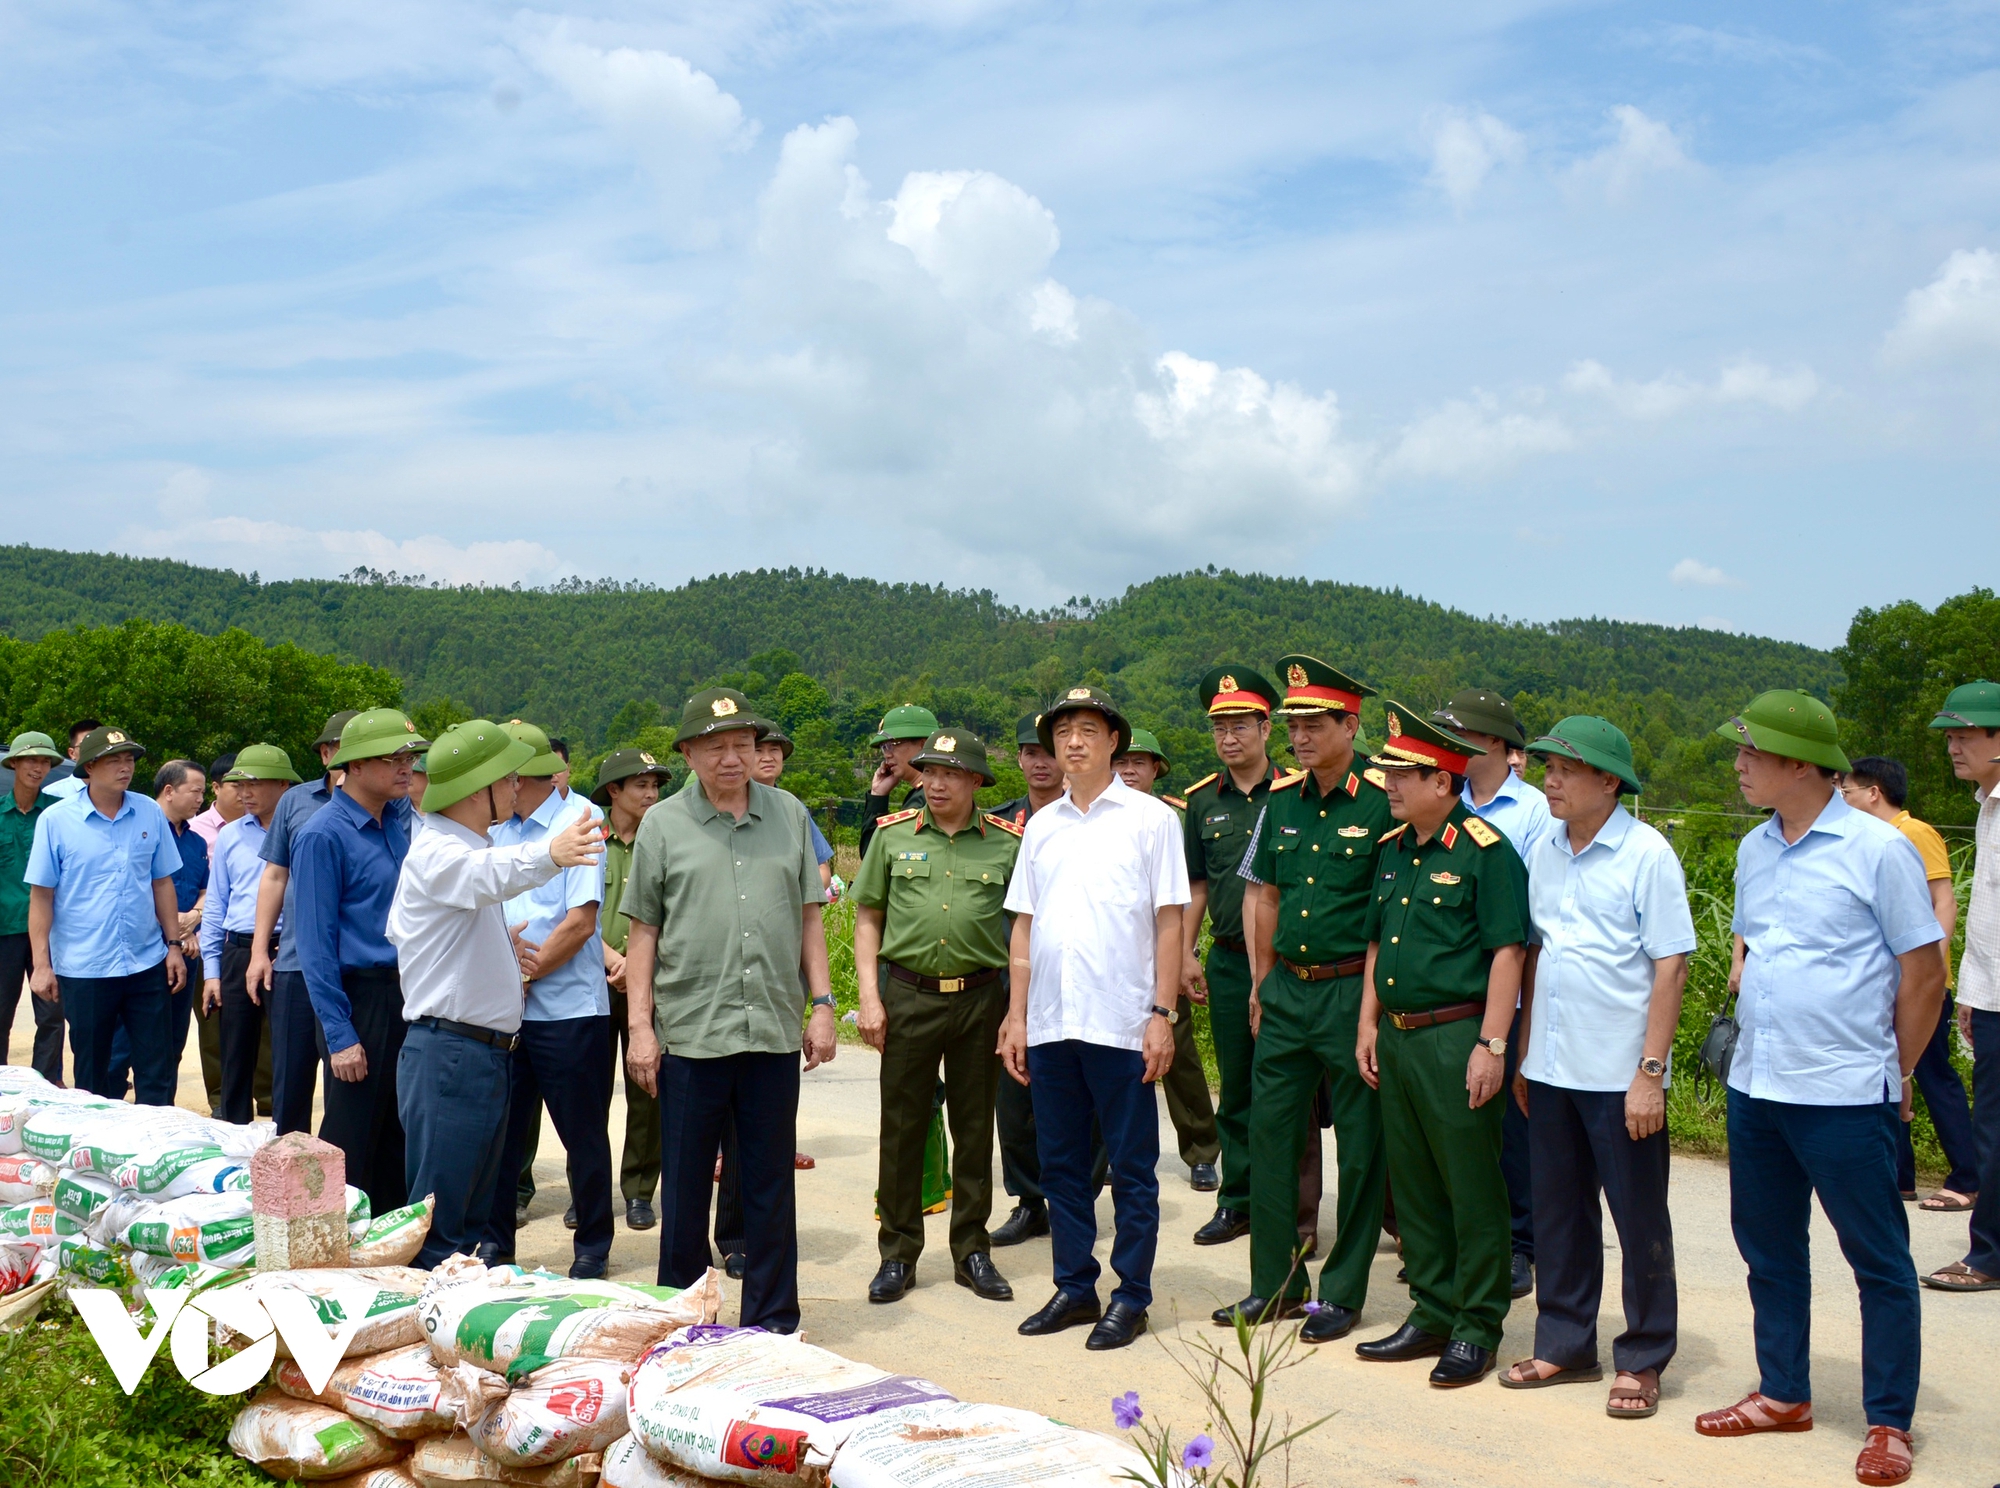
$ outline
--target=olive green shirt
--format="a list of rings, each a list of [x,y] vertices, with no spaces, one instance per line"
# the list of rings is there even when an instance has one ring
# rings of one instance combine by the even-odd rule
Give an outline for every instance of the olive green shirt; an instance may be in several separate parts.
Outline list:
[[[1289,776],[1270,793],[1248,870],[1254,877],[1279,889],[1279,907],[1273,943],[1279,955],[1299,964],[1321,964],[1365,954],[1378,841],[1394,825],[1379,771],[1365,769],[1357,759],[1334,789],[1322,796],[1316,775]]]
[[[603,891],[599,919],[603,943],[622,955],[626,951],[630,921],[619,913],[633,862],[637,838],[629,845],[622,841],[610,827],[607,812]]]
[[[27,934],[30,893],[25,874],[37,823],[44,811],[57,804],[61,798],[45,793],[39,794],[31,807],[25,812],[19,809],[11,789],[0,793],[0,935]]]
[[[1207,914],[1213,934],[1236,940],[1243,939],[1242,906],[1245,882],[1237,875],[1273,782],[1281,774],[1275,765],[1267,765],[1265,774],[1248,795],[1239,790],[1226,769],[1189,790],[1182,821],[1189,882],[1207,882]]]
[[[1381,845],[1367,921],[1367,939],[1379,943],[1374,974],[1374,991],[1386,1011],[1414,1012],[1458,1002],[1485,1000],[1493,951],[1528,940],[1527,873],[1509,840],[1458,804],[1434,838],[1418,845],[1413,828],[1406,827]]]
[[[859,904],[884,912],[881,958],[924,977],[958,977],[986,968],[1006,968],[1009,956],[1009,923],[1003,908],[1005,891],[1020,845],[1020,830],[1000,816],[976,812],[970,825],[950,835],[934,823],[927,805],[912,816],[886,819],[873,834],[852,893]]]
[[[807,998],[801,983],[802,907],[825,902],[802,802],[788,792],[750,781],[747,814],[739,821],[712,806],[696,777],[692,786],[660,802],[642,818],[620,910],[631,921],[657,926],[660,932],[654,982],[656,1032],[666,1053],[689,1058],[720,1058],[741,1052],[799,1052]]]

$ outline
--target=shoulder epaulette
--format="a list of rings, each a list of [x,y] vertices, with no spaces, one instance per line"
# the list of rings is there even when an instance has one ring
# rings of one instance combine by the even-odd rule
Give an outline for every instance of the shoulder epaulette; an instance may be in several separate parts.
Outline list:
[[[1298,770],[1285,773],[1271,783],[1270,790],[1274,792],[1285,789],[1297,784],[1305,778],[1308,772],[1304,770]]]
[[[1163,794],[1158,798],[1175,809],[1185,811],[1188,803],[1180,797],[1168,794]]]
[[[1401,823],[1378,838],[1378,844],[1388,842],[1399,836],[1407,826],[1407,822]]]
[[[915,818],[921,815],[921,808],[913,808],[900,811],[876,818],[875,825],[877,829]]]
[[[1481,819],[1475,816],[1469,816],[1465,822],[1465,833],[1481,848],[1490,848],[1503,840],[1502,835]]]
[[[1187,794],[1191,795],[1196,791],[1219,779],[1220,771],[1211,773],[1187,787]]]
[[[1024,836],[1025,827],[1006,817],[989,812],[981,813],[985,821],[1006,831],[1018,838]]]
[[[1382,769],[1375,767],[1369,767],[1362,772],[1362,778],[1378,788],[1386,791],[1386,774]]]

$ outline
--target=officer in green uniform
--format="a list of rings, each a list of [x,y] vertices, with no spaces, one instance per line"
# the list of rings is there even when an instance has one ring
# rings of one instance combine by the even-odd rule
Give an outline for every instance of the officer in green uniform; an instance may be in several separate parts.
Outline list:
[[[1385,1167],[1378,1094],[1360,1078],[1354,1059],[1366,963],[1366,926],[1378,839],[1393,824],[1381,770],[1369,768],[1354,756],[1361,701],[1374,690],[1313,657],[1296,654],[1279,658],[1292,750],[1303,767],[1273,783],[1241,876],[1250,881],[1246,919],[1255,923],[1249,1020],[1256,1037],[1250,1107],[1252,1268],[1250,1295],[1215,1314],[1218,1322],[1273,1320],[1300,1311],[1310,1292],[1309,1277],[1298,1263],[1296,1239],[1300,1160],[1316,1092],[1326,1090],[1339,1164],[1336,1234],[1321,1272],[1318,1307],[1300,1333],[1307,1343],[1329,1342],[1351,1330],[1363,1305],[1383,1211]]]
[[[864,860],[879,818],[891,812],[891,796],[899,780],[911,784],[899,808],[908,811],[923,806],[923,791],[913,759],[929,736],[939,729],[939,722],[930,710],[915,704],[905,704],[889,709],[868,742],[882,750],[880,762],[871,780],[860,826],[859,851]]]
[[[1190,1187],[1199,1192],[1214,1192],[1220,1185],[1216,1165],[1220,1152],[1215,1111],[1204,1068],[1196,1045],[1192,1002],[1183,989],[1174,1024],[1175,1057],[1169,1073],[1160,1081],[1182,1159],[1190,1169]],[[1149,730],[1134,727],[1127,750],[1113,760],[1114,769],[1128,787],[1151,795],[1172,767],[1157,737]],[[1185,830],[1187,802],[1179,797],[1161,792],[1158,797],[1180,815]]]
[[[1014,1293],[990,1259],[991,1173],[996,1090],[1001,1073],[993,1052],[1007,1004],[1008,922],[1002,903],[1023,832],[1003,817],[978,811],[974,792],[995,780],[982,742],[962,729],[934,731],[910,762],[922,773],[925,805],[882,817],[857,876],[854,945],[861,1036],[882,1054],[878,1183],[880,1266],[867,1291],[871,1303],[895,1302],[911,1289],[924,1241],[922,1190],[925,1152],[940,1061],[953,1151],[950,1238],[956,1282],[986,1300],[1010,1301]]]
[[[631,867],[633,848],[641,818],[656,803],[671,778],[671,769],[646,751],[626,747],[612,752],[598,765],[597,784],[589,799],[606,813],[604,892],[599,920],[615,1035],[610,1050],[616,1069],[623,1067],[618,1040],[629,1042],[624,963],[630,921],[618,913]],[[625,1082],[626,1125],[619,1177],[629,1230],[647,1230],[657,1223],[652,1203],[660,1174],[660,1128],[657,1100],[632,1080]]]
[[[1490,1371],[1510,1302],[1510,1205],[1501,1166],[1503,1081],[1507,1032],[1515,1015],[1528,939],[1527,870],[1505,836],[1469,811],[1461,799],[1466,765],[1480,747],[1390,700],[1387,742],[1374,761],[1386,771],[1390,809],[1400,825],[1382,838],[1367,917],[1368,965],[1356,1053],[1363,1077],[1380,1089],[1385,1144],[1414,1307],[1407,1322],[1390,1336],[1356,1347],[1364,1359],[1398,1362],[1442,1355],[1429,1380],[1441,1388],[1472,1384]]]

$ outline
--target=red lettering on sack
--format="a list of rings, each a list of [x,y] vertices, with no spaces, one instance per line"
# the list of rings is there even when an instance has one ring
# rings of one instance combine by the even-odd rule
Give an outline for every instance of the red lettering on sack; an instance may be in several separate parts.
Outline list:
[[[798,1473],[808,1440],[807,1432],[733,1421],[726,1434],[722,1459],[725,1465],[748,1469],[765,1469],[793,1474]]]
[[[601,1379],[592,1378],[557,1386],[552,1389],[546,1406],[551,1413],[569,1418],[583,1425],[594,1423],[600,1415],[603,1404],[603,1385]]]

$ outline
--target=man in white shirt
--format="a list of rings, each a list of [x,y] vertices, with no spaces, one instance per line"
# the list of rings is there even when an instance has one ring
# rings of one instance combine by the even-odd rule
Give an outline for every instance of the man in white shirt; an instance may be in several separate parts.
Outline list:
[[[1130,727],[1103,691],[1076,686],[1040,718],[1039,741],[1061,760],[1068,784],[1064,796],[1030,818],[1004,906],[1017,917],[1012,931],[1010,1008],[998,1044],[1009,1074],[1033,1094],[1042,1186],[1048,1202],[1056,1292],[1018,1331],[1035,1337],[1094,1321],[1087,1349],[1124,1348],[1145,1331],[1159,1221],[1157,1082],[1172,1066],[1174,1005],[1178,996],[1182,909],[1190,900],[1180,822],[1165,804],[1128,788],[1113,773],[1112,758],[1129,747]],[[1111,1259],[1120,1283],[1100,1316],[1095,1213],[1090,1178],[1093,1115],[1108,1150],[1116,1226]]]
[[[398,1113],[404,1129],[408,1192],[435,1198],[431,1229],[415,1263],[426,1268],[455,1252],[471,1253],[480,1236],[500,1171],[508,1121],[510,1058],[518,1043],[523,1009],[522,978],[504,912],[505,901],[555,877],[562,869],[597,863],[603,832],[585,815],[541,840],[507,848],[492,847],[487,834],[494,823],[512,815],[517,768],[537,753],[488,720],[474,720],[445,731],[428,753],[423,823],[403,863],[385,933],[397,950],[407,1031],[397,1062]]]
[[[1628,737],[1605,719],[1573,715],[1526,748],[1547,760],[1546,795],[1555,824],[1529,862],[1531,916],[1541,944],[1530,949],[1519,1027],[1525,1046],[1512,1090],[1529,1123],[1538,1265],[1535,1351],[1500,1377],[1510,1389],[1602,1379],[1596,1339],[1603,1278],[1602,1205],[1608,1202],[1619,1237],[1626,1330],[1612,1344],[1617,1377],[1606,1408],[1614,1416],[1647,1417],[1657,1412],[1660,1374],[1676,1351],[1677,1295],[1668,1190],[1669,1156],[1664,1092],[1690,955],[1696,943],[1681,865],[1664,837],[1620,806],[1620,793],[1640,790]]]

